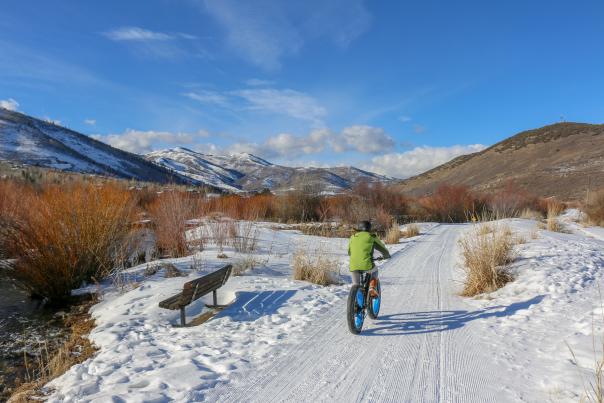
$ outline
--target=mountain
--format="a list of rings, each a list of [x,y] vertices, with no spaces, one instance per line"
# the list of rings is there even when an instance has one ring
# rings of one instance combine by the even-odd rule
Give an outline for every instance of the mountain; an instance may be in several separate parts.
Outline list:
[[[368,172],[352,167],[320,168],[294,168],[273,164],[259,157],[246,153],[239,153],[226,156],[199,153],[185,148],[181,147],[149,153],[145,156],[148,160],[186,176],[199,183],[206,183],[224,190],[233,192],[246,191],[259,191],[266,189],[277,191],[283,191],[305,187],[310,187],[320,192],[335,193],[352,188],[357,183],[361,181],[378,182],[391,182],[392,178]]]
[[[164,183],[187,183],[188,180],[160,166],[154,164],[137,155],[114,148],[104,143],[72,130],[21,113],[0,108],[0,159],[24,164],[75,172],[98,174],[127,179]]]
[[[538,196],[546,197],[553,196],[567,200],[584,199],[588,188],[592,190],[604,187],[604,125],[565,122],[550,125],[540,128],[519,133],[480,152],[462,156],[424,173],[402,181],[395,186],[398,190],[414,195],[424,195],[430,193],[441,184],[463,184],[480,191],[490,191],[503,188],[511,181],[516,185]]]

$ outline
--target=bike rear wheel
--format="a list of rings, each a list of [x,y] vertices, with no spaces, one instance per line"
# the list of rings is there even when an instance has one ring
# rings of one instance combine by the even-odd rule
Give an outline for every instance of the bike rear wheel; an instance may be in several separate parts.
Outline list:
[[[377,281],[377,287],[378,297],[371,297],[369,298],[368,307],[368,314],[371,319],[377,319],[378,317],[381,304],[381,287],[379,279]]]
[[[361,332],[364,320],[364,309],[363,311],[364,301],[365,297],[362,288],[358,285],[353,285],[350,291],[348,299],[347,310],[347,321],[349,329],[353,334],[358,334]]]

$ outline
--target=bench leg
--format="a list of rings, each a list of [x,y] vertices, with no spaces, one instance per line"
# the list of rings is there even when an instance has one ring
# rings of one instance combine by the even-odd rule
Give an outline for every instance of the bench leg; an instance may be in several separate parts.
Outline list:
[[[181,325],[183,328],[186,324],[185,309],[185,307],[181,307],[180,310],[180,315]]]
[[[213,292],[213,302],[214,306],[215,306],[219,305],[217,303],[217,292],[215,289]]]

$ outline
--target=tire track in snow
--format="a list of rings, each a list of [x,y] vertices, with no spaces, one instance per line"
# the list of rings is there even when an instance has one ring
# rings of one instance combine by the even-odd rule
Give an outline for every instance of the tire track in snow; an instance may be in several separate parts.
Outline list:
[[[472,319],[468,307],[458,295],[453,279],[453,272],[457,263],[456,240],[465,226],[455,225],[443,225],[432,228],[410,247],[398,252],[381,272],[384,298],[380,319],[374,322],[368,318],[361,336],[353,336],[348,331],[345,319],[346,301],[322,315],[303,333],[304,342],[287,347],[270,366],[261,367],[255,374],[241,374],[229,383],[208,392],[205,397],[210,401],[313,401],[484,402],[509,400],[497,390],[496,370],[490,365],[488,347],[477,343],[472,336]]]

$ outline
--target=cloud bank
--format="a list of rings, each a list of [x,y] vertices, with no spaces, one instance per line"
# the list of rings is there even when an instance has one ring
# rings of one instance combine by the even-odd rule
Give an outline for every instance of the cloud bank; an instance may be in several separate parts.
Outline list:
[[[208,132],[201,130],[195,133],[176,133],[164,131],[143,131],[128,129],[123,133],[119,134],[101,135],[91,136],[96,139],[104,142],[114,147],[137,154],[146,154],[161,147],[168,148],[184,145],[192,145],[197,143],[200,138],[208,137]]]
[[[363,165],[363,169],[378,173],[401,178],[407,178],[424,172],[437,166],[447,162],[456,157],[484,150],[487,147],[478,143],[473,145],[456,145],[449,147],[439,147],[421,146],[405,152],[399,153],[391,153],[373,157],[369,163]]]

